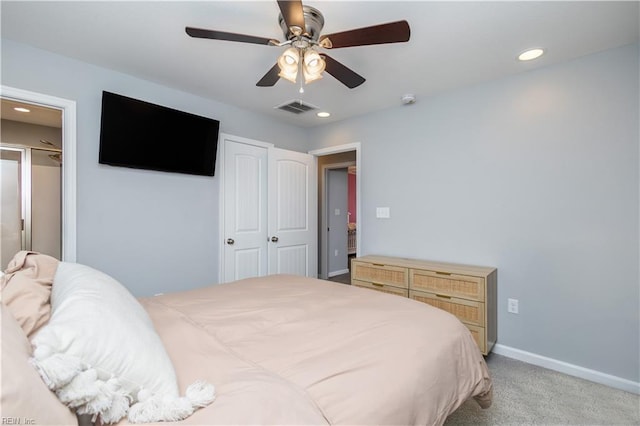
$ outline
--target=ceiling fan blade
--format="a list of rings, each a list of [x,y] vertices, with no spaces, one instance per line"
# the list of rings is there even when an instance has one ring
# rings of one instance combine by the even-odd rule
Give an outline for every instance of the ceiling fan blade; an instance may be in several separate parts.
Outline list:
[[[280,8],[282,16],[287,26],[287,28],[296,27],[300,28],[303,33],[305,30],[305,23],[302,2],[299,0],[280,0],[277,2]]]
[[[404,42],[408,41],[410,37],[410,27],[406,20],[383,24],[320,36],[320,46],[327,48],[338,48],[391,43]]]
[[[327,55],[323,54],[326,66],[325,71],[330,74],[350,89],[357,87],[365,82],[365,78],[350,69],[334,59]]]
[[[188,35],[195,38],[202,38],[240,42],[267,45],[273,45],[273,42],[278,43],[278,42],[272,39],[241,34],[212,30],[188,27],[184,28]]]
[[[278,76],[279,72],[279,68],[277,62],[261,79],[261,80],[256,83],[256,86],[263,87],[267,87],[274,86],[280,77]]]

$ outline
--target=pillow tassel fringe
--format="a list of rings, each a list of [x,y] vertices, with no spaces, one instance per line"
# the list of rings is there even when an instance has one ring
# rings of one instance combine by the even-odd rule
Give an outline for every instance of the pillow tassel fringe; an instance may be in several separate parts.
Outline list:
[[[99,389],[96,383],[98,376],[95,369],[88,369],[78,374],[67,384],[58,389],[56,393],[60,401],[72,408],[76,408],[83,405],[97,397],[99,393]]]
[[[100,417],[102,424],[116,423],[128,414],[129,422],[138,423],[184,420],[196,410],[212,403],[215,398],[215,386],[204,381],[196,381],[187,388],[184,397],[172,397],[164,395],[153,395],[145,388],[138,393],[138,402],[130,406],[132,399],[116,377],[105,382],[99,379],[97,371],[92,368],[86,369],[79,358],[59,353],[52,354],[47,350],[36,351],[30,361],[37,369],[48,387],[56,392],[59,399],[71,408],[75,408],[78,414],[89,414]]]
[[[97,392],[95,397],[85,403],[84,405],[77,409],[77,414],[91,414],[95,415],[110,408],[112,404],[112,397],[107,387],[107,383],[98,379],[96,382]]]
[[[101,413],[101,420],[102,424],[108,424],[115,423],[127,415],[131,401],[127,394],[124,391],[120,390],[114,394],[112,399],[110,408],[106,410]]]
[[[99,414],[102,424],[115,423],[127,414],[130,403],[130,399],[124,390],[122,390],[119,382],[115,377],[107,381],[97,380],[96,384],[98,391],[97,395],[77,410],[77,414],[92,414],[95,422],[95,420]]]
[[[196,410],[212,403],[215,398],[215,387],[211,384],[201,381],[197,381],[188,387],[184,397],[171,398],[158,396],[152,396],[131,406],[129,410],[128,419],[133,423],[142,423],[162,421],[178,421],[184,419],[189,416]]]
[[[34,353],[35,357],[30,359],[30,363],[37,369],[46,385],[52,390],[56,390],[66,385],[74,379],[77,374],[81,371],[83,366],[81,360],[75,357],[59,353],[50,354],[45,351],[40,353],[36,350]]]
[[[201,408],[206,406],[212,403],[215,398],[215,388],[213,385],[201,380],[199,380],[190,385],[186,390],[185,394],[191,403],[194,408]]]

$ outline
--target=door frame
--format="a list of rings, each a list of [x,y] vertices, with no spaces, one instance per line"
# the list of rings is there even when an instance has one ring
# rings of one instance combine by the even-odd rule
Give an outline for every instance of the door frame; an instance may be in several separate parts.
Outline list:
[[[75,262],[77,253],[77,205],[76,184],[77,180],[76,173],[77,166],[76,137],[76,101],[2,85],[0,85],[0,97],[18,102],[37,105],[62,110],[62,149],[64,157],[62,167],[62,261]]]
[[[355,151],[356,155],[356,216],[355,220],[357,224],[356,241],[356,258],[362,255],[361,247],[362,225],[361,200],[362,196],[361,185],[362,168],[361,153],[361,142],[355,142],[346,144],[333,146],[309,151],[308,153],[317,157],[330,155],[344,152]],[[321,195],[320,206],[319,229],[326,229],[327,223],[328,222],[326,208],[327,203],[326,196],[326,169],[333,166],[332,163],[322,167],[323,171],[319,174],[321,181],[317,185],[324,190],[317,192]],[[319,268],[319,278],[324,279],[328,279],[328,252],[323,256],[319,256],[318,262]],[[318,249],[318,254],[323,253],[328,250],[327,236],[325,232],[319,232]]]

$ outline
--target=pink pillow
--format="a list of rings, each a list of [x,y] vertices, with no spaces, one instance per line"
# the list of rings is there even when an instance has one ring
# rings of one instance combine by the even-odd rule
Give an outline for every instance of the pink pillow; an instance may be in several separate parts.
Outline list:
[[[50,301],[52,282],[60,261],[50,256],[28,251],[21,251],[16,254],[9,264],[1,281],[0,286],[2,293],[2,301],[17,321],[28,338],[43,325],[48,321],[51,313]]]
[[[73,412],[59,401],[56,395],[49,390],[29,361],[31,354],[31,346],[25,335],[16,321],[4,305],[0,302],[2,343],[1,347],[2,369],[2,376],[0,398],[0,405],[2,409],[2,419],[18,419],[24,422],[25,419],[35,425],[77,425],[77,419]]]

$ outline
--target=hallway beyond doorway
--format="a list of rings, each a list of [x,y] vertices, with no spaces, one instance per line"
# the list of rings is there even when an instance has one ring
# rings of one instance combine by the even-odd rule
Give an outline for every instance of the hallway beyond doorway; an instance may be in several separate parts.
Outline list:
[[[328,278],[328,281],[336,282],[346,284],[351,284],[351,261],[357,256],[354,254],[350,254],[348,259],[349,271],[348,273],[343,274],[335,276]]]

